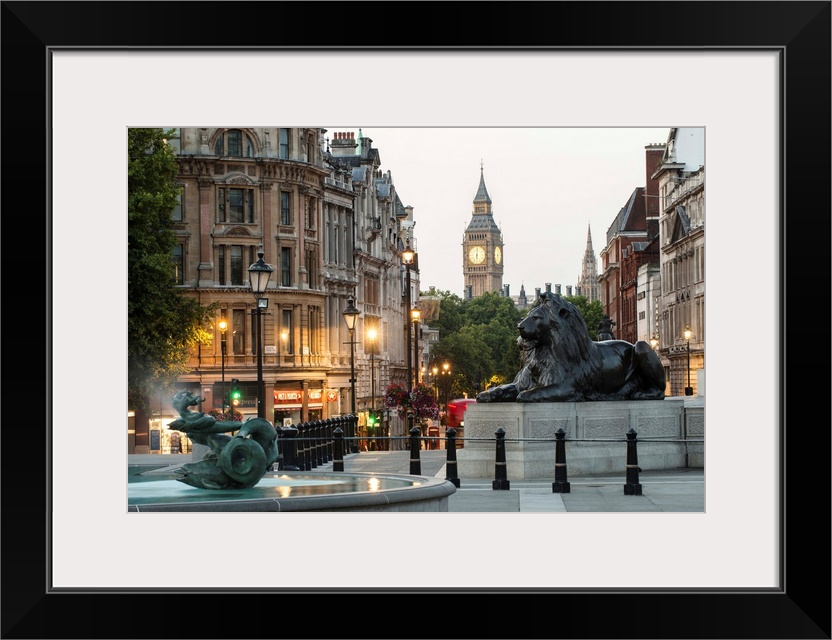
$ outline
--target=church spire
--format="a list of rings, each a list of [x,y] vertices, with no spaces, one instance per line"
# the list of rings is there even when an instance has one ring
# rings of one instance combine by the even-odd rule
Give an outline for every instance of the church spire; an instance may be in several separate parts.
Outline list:
[[[579,279],[578,286],[582,295],[586,297],[589,302],[596,300],[600,300],[600,288],[598,284],[597,262],[592,243],[590,225],[588,224],[586,247],[583,260],[581,275]]]

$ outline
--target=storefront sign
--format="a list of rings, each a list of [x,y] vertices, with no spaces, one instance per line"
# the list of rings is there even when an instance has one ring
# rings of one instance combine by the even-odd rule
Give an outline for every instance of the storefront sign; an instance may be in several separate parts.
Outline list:
[[[338,401],[338,392],[335,390],[328,390],[326,396],[327,403],[328,402],[334,402]]]
[[[301,408],[303,401],[303,390],[296,389],[294,390],[274,390],[274,400],[275,408]],[[313,408],[322,408],[322,403],[323,389],[310,389],[308,392],[308,407]]]

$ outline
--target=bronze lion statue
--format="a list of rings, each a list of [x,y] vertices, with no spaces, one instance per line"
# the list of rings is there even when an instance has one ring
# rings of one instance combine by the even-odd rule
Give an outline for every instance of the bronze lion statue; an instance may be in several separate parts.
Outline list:
[[[477,402],[570,402],[624,400],[662,400],[665,393],[665,373],[658,356],[646,342],[638,341],[634,344],[621,340],[607,340],[596,342],[591,339],[585,322],[577,307],[557,294],[546,292],[540,296],[526,317],[518,325],[522,367],[512,383],[490,388],[477,395]]]

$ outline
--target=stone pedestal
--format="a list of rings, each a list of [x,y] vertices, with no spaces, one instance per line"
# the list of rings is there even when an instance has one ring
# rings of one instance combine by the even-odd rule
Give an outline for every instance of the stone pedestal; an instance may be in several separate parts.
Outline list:
[[[663,442],[659,440],[683,440],[685,432],[685,404],[682,398],[670,397],[657,401],[621,401],[566,403],[475,403],[466,408],[464,447],[457,452],[458,475],[464,484],[464,478],[495,478],[496,430],[502,427],[505,431],[505,455],[508,480],[555,478],[555,432],[562,427],[566,434],[565,450],[568,477],[601,474],[625,474],[627,454],[626,432],[632,428],[637,434],[638,465],[644,470],[682,468],[689,465],[691,448],[696,448],[701,462],[703,443]],[[689,437],[703,438],[703,429]],[[606,439],[615,439],[615,442],[585,441]]]

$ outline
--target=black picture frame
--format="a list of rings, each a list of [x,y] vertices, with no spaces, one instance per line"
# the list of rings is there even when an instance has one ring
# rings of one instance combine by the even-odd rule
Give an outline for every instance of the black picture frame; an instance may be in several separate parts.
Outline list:
[[[6,327],[22,322],[31,336],[37,321],[43,321],[44,352],[8,348],[2,359],[7,422],[0,431],[2,460],[2,638],[147,638],[298,637],[373,638],[437,637],[704,638],[830,638],[830,436],[828,426],[828,365],[804,358],[809,343],[817,342],[816,318],[829,317],[828,289],[816,287],[830,267],[830,2],[580,2],[384,3],[2,2],[2,54],[5,240],[3,294],[17,312]],[[48,171],[50,50],[66,47],[88,50],[133,47],[275,47],[273,29],[263,27],[273,12],[281,15],[281,47],[383,48],[596,48],[658,51],[682,47],[705,50],[775,49],[781,52],[783,129],[781,282],[771,282],[772,294],[781,296],[781,435],[782,589],[774,591],[636,593],[591,591],[570,593],[510,592],[326,592],[290,594],[248,593],[49,593],[46,537],[49,519],[48,483],[54,452],[49,449],[48,430],[72,426],[77,417],[55,419],[63,409],[50,404],[48,329],[61,310],[50,309],[46,257],[56,239],[49,236],[49,183],[37,183]],[[250,10],[254,16],[246,30],[225,29],[225,19]],[[754,301],[737,299],[743,322],[754,322]],[[401,563],[417,571],[421,564],[403,541]],[[737,253],[753,266],[755,250],[738,240]],[[510,551],[495,544],[494,566],[511,561]],[[452,561],[439,552],[433,570],[453,572]],[[625,531],[619,534],[623,548],[639,534]],[[330,24],[322,25],[315,7],[334,16]]]

